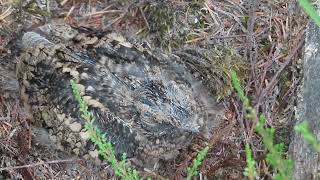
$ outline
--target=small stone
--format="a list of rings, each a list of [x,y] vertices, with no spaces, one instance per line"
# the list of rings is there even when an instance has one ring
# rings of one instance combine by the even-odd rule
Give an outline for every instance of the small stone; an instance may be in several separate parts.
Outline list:
[[[95,149],[94,151],[89,151],[89,155],[93,158],[97,158],[99,154],[98,150]]]
[[[81,96],[82,95],[84,95],[85,91],[85,86],[81,84],[77,84],[78,89],[79,88]]]
[[[57,115],[56,115],[59,122],[63,122],[65,118],[65,114],[61,114],[57,113]]]
[[[79,132],[80,131],[82,127],[80,123],[76,122],[73,123],[69,125],[69,126],[71,130],[75,132]]]
[[[83,99],[87,104],[91,98],[92,100],[92,97],[90,96],[83,96]]]
[[[80,132],[80,136],[83,141],[87,141],[88,140],[90,136],[89,132]]]
[[[62,67],[62,72],[70,72],[71,70],[71,68],[65,67],[63,69]]]
[[[83,145],[79,142],[75,144],[77,148],[78,147],[81,147]]]
[[[92,86],[88,86],[86,90],[87,91],[89,91],[94,92],[95,90]]]
[[[64,120],[64,124],[69,125],[70,125],[70,123],[71,119],[69,118],[65,118]]]
[[[76,149],[73,149],[73,152],[77,155],[79,155],[80,151],[78,148],[74,148]]]
[[[74,77],[76,79],[80,78],[79,77],[79,72],[75,70],[72,70],[70,73],[70,75]]]
[[[80,77],[82,78],[80,79],[89,79],[89,77],[87,73],[82,73]]]
[[[100,102],[98,100],[92,99],[88,101],[88,105],[90,105],[90,106],[99,108],[103,109],[104,107],[104,105]]]
[[[87,160],[90,159],[90,155],[86,154],[82,157]]]

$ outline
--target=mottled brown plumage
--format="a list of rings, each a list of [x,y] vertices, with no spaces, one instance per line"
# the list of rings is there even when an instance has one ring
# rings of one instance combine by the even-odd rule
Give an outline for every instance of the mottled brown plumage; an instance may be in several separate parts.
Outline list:
[[[145,49],[129,42],[123,37],[115,33],[92,33],[88,30],[70,28],[70,26],[49,24],[27,33],[23,36],[22,44],[25,48],[17,67],[17,72],[21,87],[21,95],[23,100],[32,112],[36,123],[43,125],[48,128],[53,140],[61,149],[81,155],[94,151],[83,128],[84,122],[80,115],[79,108],[72,95],[69,82],[73,78],[80,88],[83,98],[89,106],[96,119],[96,124],[112,143],[118,155],[125,152],[131,157],[143,158],[148,157],[158,158],[171,157],[180,149],[188,145],[195,134],[207,132],[211,128],[218,125],[221,119],[217,117],[222,111],[215,102],[209,88],[205,85],[206,77],[197,71],[202,61],[194,62],[192,54],[180,53],[168,55],[156,50]]]

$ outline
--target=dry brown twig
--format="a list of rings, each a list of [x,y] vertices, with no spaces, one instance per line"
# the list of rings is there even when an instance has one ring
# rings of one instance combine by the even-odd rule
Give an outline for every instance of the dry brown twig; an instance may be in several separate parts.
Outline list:
[[[75,6],[72,6],[69,10],[65,18],[65,20],[70,17],[70,16],[74,10],[75,8]]]
[[[0,172],[2,171],[6,171],[10,170],[19,169],[31,167],[42,165],[53,164],[61,163],[65,163],[79,161],[82,159],[68,159],[64,160],[55,160],[43,162],[28,164],[29,165],[15,166],[0,168]]]
[[[129,11],[130,7],[134,4],[132,3],[128,5],[123,12],[124,13],[119,14],[121,15],[115,19],[104,27],[103,29],[106,29],[110,27],[117,22],[121,20],[126,16]]]
[[[213,40],[216,39],[224,39],[239,38],[243,38],[247,36],[245,35],[241,35],[242,34],[238,35],[234,35],[222,36],[206,37],[201,37],[189,40],[188,40],[184,43],[191,44],[189,43],[194,43],[200,41],[208,39],[207,41]]]
[[[249,79],[246,87],[250,87],[250,88],[245,88],[245,91],[247,95],[253,83],[256,91],[257,91],[257,80],[255,80],[256,75],[255,74],[256,70],[257,56],[255,43],[256,37],[254,33],[254,25],[256,17],[255,15],[256,3],[257,2],[251,1],[249,13],[249,17],[247,25],[247,27],[244,27],[238,17],[234,17],[234,18],[238,23],[243,32],[247,35],[246,42],[246,46],[244,55],[247,57],[247,62],[251,63],[250,64],[251,72],[252,73]],[[242,107],[239,113],[241,116],[239,120],[242,128],[243,128],[243,131],[246,143],[251,145],[252,148],[253,146],[252,138],[253,136],[253,130],[254,125],[251,125],[250,122],[249,122],[245,120],[245,116],[243,112],[245,112],[245,109],[246,108]],[[224,12],[220,12],[223,13],[232,17],[232,15],[223,11]],[[253,152],[254,154],[253,155],[255,156],[255,152]]]
[[[276,73],[267,85],[266,87],[259,96],[258,101],[256,102],[260,103],[262,100],[262,98],[266,96],[270,90],[276,83],[279,79],[280,78],[278,78],[283,70],[289,65],[293,58],[298,52],[302,47],[304,43],[304,39],[302,38],[300,38],[300,41],[288,56],[286,57],[284,62]]]
[[[120,10],[105,10],[104,8],[104,10],[93,12],[89,14],[84,15],[84,17],[89,17],[93,16],[106,14],[111,13],[120,13],[124,11]]]
[[[150,30],[150,26],[148,21],[146,17],[144,12],[140,6],[138,7],[141,14],[146,25],[148,30]]]

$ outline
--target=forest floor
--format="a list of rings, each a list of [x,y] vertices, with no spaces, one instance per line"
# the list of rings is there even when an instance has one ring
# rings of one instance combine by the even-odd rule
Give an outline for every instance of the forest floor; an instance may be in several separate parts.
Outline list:
[[[30,123],[25,117],[25,112],[19,101],[19,87],[15,75],[15,64],[20,52],[19,42],[24,32],[49,22],[63,21],[74,26],[83,26],[99,30],[112,30],[123,33],[127,37],[136,38],[148,43],[152,47],[161,48],[168,53],[177,49],[204,47],[213,51],[212,64],[217,70],[217,75],[220,79],[216,91],[216,100],[222,102],[227,110],[225,114],[227,120],[223,126],[215,132],[212,139],[206,139],[200,136],[195,139],[192,145],[186,149],[182,150],[178,157],[166,163],[162,170],[156,172],[146,169],[140,169],[141,177],[152,177],[156,179],[183,179],[186,174],[186,169],[192,162],[197,152],[209,142],[213,145],[199,170],[199,176],[208,179],[242,179],[246,163],[244,149],[246,143],[250,143],[258,168],[258,175],[265,180],[271,178],[270,170],[264,159],[265,153],[260,137],[254,131],[251,122],[245,118],[245,114],[241,103],[232,89],[230,79],[230,69],[239,69],[242,84],[255,109],[266,116],[266,125],[276,130],[275,140],[277,144],[283,141],[287,150],[294,123],[293,119],[297,86],[301,78],[301,52],[305,34],[307,18],[295,1],[285,0],[280,1],[276,0],[261,1],[251,0],[177,0],[168,0],[163,2],[152,0],[142,0],[138,1],[128,0],[112,0],[108,1],[98,0],[66,0],[60,1],[50,0],[46,1],[36,0],[0,0],[0,179],[108,179],[114,176],[107,163],[98,167],[94,164],[87,163],[79,157],[74,157],[47,149],[39,148],[32,140],[30,131],[22,128],[24,124]]]

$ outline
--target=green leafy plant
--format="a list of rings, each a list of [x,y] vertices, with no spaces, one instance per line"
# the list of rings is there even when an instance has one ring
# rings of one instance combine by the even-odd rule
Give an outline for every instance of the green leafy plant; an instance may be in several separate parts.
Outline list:
[[[137,171],[126,164],[126,159],[127,158],[126,154],[123,154],[121,162],[117,160],[112,146],[110,142],[107,141],[106,137],[94,124],[95,119],[93,115],[89,112],[88,107],[82,98],[80,94],[80,91],[76,84],[74,80],[71,80],[70,82],[74,98],[75,98],[79,105],[82,118],[86,121],[85,124],[85,129],[90,135],[90,139],[98,148],[99,153],[105,160],[109,162],[114,170],[116,175],[122,179],[125,180],[139,180],[139,176]]]
[[[313,20],[319,27],[320,25],[320,17],[317,12],[313,7],[308,1],[309,0],[298,0],[299,4],[304,10]]]
[[[207,154],[209,150],[209,146],[207,146],[200,151],[198,153],[195,159],[194,159],[192,164],[190,168],[189,166],[187,169],[187,180],[191,180],[193,176],[195,176],[197,173],[197,171],[203,160]]]
[[[248,177],[249,180],[254,180],[256,176],[257,175],[255,166],[255,162],[252,156],[252,152],[250,148],[249,144],[246,144],[245,149],[246,153],[246,157],[247,167],[245,168],[244,175]]]
[[[244,106],[247,113],[246,118],[253,121],[254,127],[257,133],[261,136],[263,144],[267,151],[266,162],[271,165],[274,171],[274,179],[279,180],[287,179],[291,179],[291,159],[284,159],[284,147],[283,143],[277,144],[273,144],[274,131],[276,131],[272,128],[268,128],[264,127],[265,121],[265,117],[262,115],[258,116],[254,108],[250,104],[249,98],[245,94],[241,86],[238,78],[236,72],[231,72],[231,78],[233,87],[237,93]],[[256,172],[252,167],[254,162],[250,155],[246,157],[249,158],[246,169],[245,174],[248,178],[250,178],[257,176],[253,173]],[[246,150],[247,156],[248,154],[248,150]],[[250,147],[246,147],[246,149],[248,148]]]
[[[320,144],[318,144],[316,139],[313,135],[309,130],[309,127],[307,121],[303,121],[303,122],[299,124],[294,127],[295,131],[301,133],[304,138],[305,139],[310,143],[314,150],[318,152],[319,154],[320,152]]]

